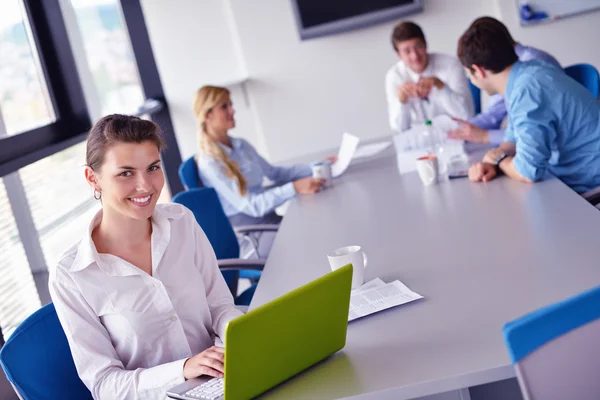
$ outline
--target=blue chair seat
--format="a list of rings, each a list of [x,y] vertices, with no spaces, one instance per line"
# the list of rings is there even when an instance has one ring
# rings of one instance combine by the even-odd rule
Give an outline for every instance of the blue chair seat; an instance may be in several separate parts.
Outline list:
[[[261,276],[261,271],[251,270],[240,270],[239,273],[239,277],[242,278],[253,280],[258,280]]]
[[[253,260],[243,260],[239,259],[240,252],[239,243],[235,232],[223,210],[215,190],[208,187],[202,187],[181,192],[175,195],[172,201],[183,205],[192,211],[198,223],[210,241],[218,261],[239,261],[240,267],[235,271],[230,270],[222,271],[224,277],[238,305],[249,305],[256,286],[247,289],[248,293],[244,293],[237,298],[237,284],[238,278],[248,278],[256,280],[260,277],[261,271],[244,269],[242,263],[253,262]],[[256,260],[255,264],[264,264],[264,260]],[[234,267],[235,264],[228,264]]]
[[[178,170],[179,177],[186,190],[195,189],[203,187],[203,184],[199,175],[195,157],[190,157],[181,164]],[[261,271],[249,270],[241,270],[239,273],[239,277],[255,281],[259,279],[261,275]]]

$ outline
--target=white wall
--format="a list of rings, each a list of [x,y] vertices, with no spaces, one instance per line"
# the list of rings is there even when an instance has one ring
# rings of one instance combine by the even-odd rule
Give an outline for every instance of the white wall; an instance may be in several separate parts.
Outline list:
[[[183,156],[194,154],[197,145],[196,128],[191,109],[191,100],[195,89],[202,84],[226,81],[245,73],[251,77],[247,85],[250,102],[249,108],[245,105],[238,85],[234,94],[238,126],[232,134],[247,138],[271,161],[276,162],[299,157],[338,146],[343,131],[349,131],[364,139],[383,137],[389,133],[384,92],[384,74],[396,59],[389,38],[396,21],[348,33],[300,42],[289,0],[170,0],[141,0],[163,85],[170,105]],[[593,52],[590,44],[597,36],[595,26],[600,20],[600,13],[596,12],[540,26],[521,28],[518,24],[515,0],[424,0],[424,12],[410,17],[424,28],[430,50],[455,54],[458,37],[477,16],[490,15],[502,19],[518,41],[548,50],[564,65],[580,62],[589,62],[600,67],[600,54]]]
[[[555,56],[562,66],[566,66],[577,63],[590,63],[600,70],[600,54],[597,50],[598,46],[597,42],[600,37],[598,30],[600,23],[600,11],[598,10],[567,18],[550,23],[524,27],[520,26],[518,16],[515,10],[515,2],[511,0],[496,0],[498,4],[499,18],[506,24],[515,40],[531,46],[541,48]]]
[[[207,84],[223,85],[245,75],[244,67],[232,22],[229,16],[228,4],[223,0],[141,0],[147,27],[162,83],[169,106],[181,154],[184,159],[196,153],[198,148],[197,125],[192,109],[192,104],[195,91],[200,87]],[[243,137],[253,143],[260,142],[252,112],[245,104],[240,85],[231,86],[233,100],[236,105],[238,127],[233,134]]]
[[[339,144],[342,132],[348,131],[364,139],[381,137],[389,134],[384,89],[384,74],[397,59],[390,44],[390,35],[396,21],[357,31],[308,41],[299,41],[290,1],[274,0],[230,0],[240,38],[243,55],[249,73],[253,80],[250,85],[252,103],[262,124],[268,152],[271,159],[277,161],[335,147]],[[457,38],[474,18],[489,11],[489,2],[473,0],[431,0],[424,3],[425,12],[410,17],[425,28],[430,50],[455,53]]]

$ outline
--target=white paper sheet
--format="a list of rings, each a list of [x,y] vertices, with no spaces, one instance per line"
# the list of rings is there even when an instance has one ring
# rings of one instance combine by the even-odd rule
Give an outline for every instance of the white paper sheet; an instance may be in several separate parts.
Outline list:
[[[370,144],[363,145],[358,148],[355,153],[353,159],[357,159],[371,157],[380,153],[389,147],[393,143],[390,141],[385,141],[387,142],[382,142]]]
[[[349,316],[349,322],[377,312],[422,298],[422,296],[412,291],[400,281],[397,280],[383,285],[373,287],[369,289],[356,291],[357,289],[351,293]]]
[[[459,127],[459,124],[452,119],[452,118],[447,115],[438,115],[432,119],[432,125],[435,126],[441,131],[445,133],[451,130],[455,129]],[[461,141],[457,141],[461,143],[463,142]]]
[[[414,125],[410,130],[394,135],[393,140],[397,153],[398,168],[400,173],[404,173],[411,172],[416,170],[416,159],[428,155],[429,149],[424,146],[422,133],[425,128],[424,124]],[[440,115],[433,118],[432,124],[437,134],[435,141],[439,144],[443,145],[444,153],[444,160],[447,162],[452,159],[465,154],[464,145],[464,141],[460,140],[447,139],[446,132],[457,127],[459,125],[447,115]]]
[[[393,136],[393,140],[398,152],[414,150],[422,150],[426,149],[426,145],[423,140],[423,136],[422,132],[426,129],[424,124],[415,124],[409,129]],[[458,127],[458,123],[454,122],[448,115],[440,115],[432,118],[432,126],[437,135],[434,139],[437,143],[447,145],[451,147],[463,147],[464,141],[460,140],[448,139],[446,133],[450,130]]]
[[[386,284],[380,278],[376,278],[372,280],[351,291],[352,295],[353,294],[361,292],[377,287],[383,286]]]
[[[332,165],[332,174],[334,178],[340,176],[347,169],[350,164],[358,146],[359,138],[346,132],[343,135],[342,140],[338,154],[338,158],[336,162]]]

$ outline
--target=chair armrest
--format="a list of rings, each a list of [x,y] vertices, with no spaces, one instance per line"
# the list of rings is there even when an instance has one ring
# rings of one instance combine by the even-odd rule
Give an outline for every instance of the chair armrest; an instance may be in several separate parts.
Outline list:
[[[217,260],[218,266],[221,271],[234,270],[238,271],[241,270],[255,270],[262,271],[267,260],[259,259],[245,259],[233,258],[231,259],[225,259]]]
[[[257,225],[248,225],[236,227],[234,227],[234,231],[238,234],[243,234],[252,232],[271,231],[276,231],[279,229],[279,225],[275,224],[259,224]]]

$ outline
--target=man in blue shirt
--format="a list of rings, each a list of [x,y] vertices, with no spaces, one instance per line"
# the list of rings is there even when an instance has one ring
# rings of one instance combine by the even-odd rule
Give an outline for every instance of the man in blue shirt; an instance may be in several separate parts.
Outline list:
[[[463,140],[474,143],[498,145],[504,141],[504,130],[500,128],[503,121],[507,114],[507,109],[504,97],[499,94],[491,96],[487,109],[467,121],[456,120],[459,124],[458,128],[447,133],[449,138]],[[471,26],[483,24],[489,25],[502,32],[509,37],[514,46],[514,49],[519,61],[541,60],[550,63],[560,69],[561,67],[557,60],[549,54],[541,50],[520,44],[513,39],[505,25],[496,19],[491,17],[480,17],[473,22]]]
[[[539,181],[548,173],[557,177],[576,191],[582,193],[600,186],[600,105],[595,97],[584,87],[550,64],[540,61],[519,62],[512,41],[497,28],[484,24],[469,27],[458,42],[458,56],[473,84],[492,95],[499,93],[506,99],[509,118],[509,125],[505,141],[498,149],[491,150],[480,163],[473,165],[469,170],[469,178],[473,181],[490,181],[501,171],[511,178],[528,183]]]

